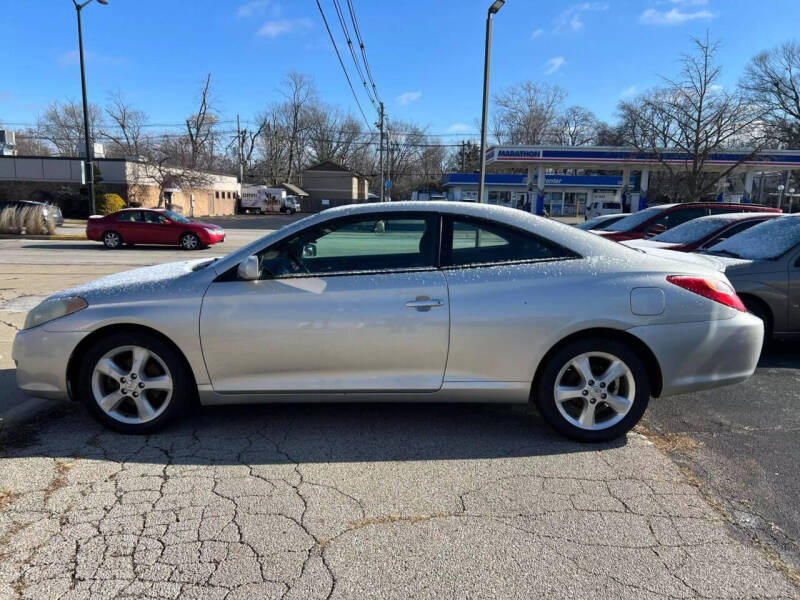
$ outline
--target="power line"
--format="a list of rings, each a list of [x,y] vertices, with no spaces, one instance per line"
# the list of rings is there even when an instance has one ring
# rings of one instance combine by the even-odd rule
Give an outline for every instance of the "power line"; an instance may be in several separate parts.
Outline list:
[[[329,26],[322,7],[319,0],[315,0],[332,43],[339,62],[360,112],[368,128],[371,129],[371,126],[362,108],[342,59],[334,38]]]
[[[338,18],[348,46],[349,51],[357,72],[371,103],[376,110],[378,109],[377,101],[371,92],[355,52],[346,22],[338,0],[333,0],[333,2]]]
[[[347,3],[357,40],[359,44],[367,75],[371,84],[375,97],[379,103],[381,100],[378,94],[376,85],[368,62],[365,48],[358,24],[353,5],[351,0],[347,0]]]

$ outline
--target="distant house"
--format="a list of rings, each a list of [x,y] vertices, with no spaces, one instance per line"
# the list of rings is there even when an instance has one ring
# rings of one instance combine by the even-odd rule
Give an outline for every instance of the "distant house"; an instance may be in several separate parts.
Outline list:
[[[304,170],[301,174],[301,187],[308,193],[309,197],[301,201],[303,205],[302,210],[306,212],[315,212],[333,206],[368,201],[369,185],[368,178],[332,161],[323,161]]]

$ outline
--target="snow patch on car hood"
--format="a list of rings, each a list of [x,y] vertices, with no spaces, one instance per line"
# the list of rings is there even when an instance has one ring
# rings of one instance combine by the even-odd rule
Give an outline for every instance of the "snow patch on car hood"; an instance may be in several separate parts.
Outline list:
[[[91,304],[95,302],[106,302],[121,299],[134,293],[139,294],[143,293],[154,294],[162,291],[181,279],[192,275],[196,266],[204,262],[208,262],[207,258],[198,260],[174,262],[126,271],[106,276],[67,290],[55,294],[51,297],[78,296],[83,297]]]

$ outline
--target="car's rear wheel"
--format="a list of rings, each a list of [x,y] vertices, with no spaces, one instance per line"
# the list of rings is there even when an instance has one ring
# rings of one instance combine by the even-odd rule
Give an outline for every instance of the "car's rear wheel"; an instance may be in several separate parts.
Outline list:
[[[188,250],[196,250],[202,247],[199,237],[193,233],[183,233],[180,238],[180,245],[183,249]]]
[[[102,240],[105,247],[110,249],[114,249],[119,248],[123,244],[123,240],[121,236],[118,232],[114,231],[106,231],[103,235]]]
[[[638,423],[649,402],[651,385],[645,366],[632,350],[621,341],[593,337],[575,340],[563,346],[550,358],[538,380],[536,399],[542,415],[558,432],[577,440],[587,442],[607,441],[624,435]]]
[[[78,380],[79,396],[96,419],[111,429],[124,433],[149,433],[160,429],[184,410],[187,403],[190,381],[184,362],[171,347],[156,337],[140,333],[127,334],[115,334],[103,339],[89,350],[83,360]]]

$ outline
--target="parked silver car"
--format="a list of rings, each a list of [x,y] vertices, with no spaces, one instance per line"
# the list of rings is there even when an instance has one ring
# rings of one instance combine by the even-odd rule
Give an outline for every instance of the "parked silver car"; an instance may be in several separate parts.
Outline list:
[[[748,310],[764,320],[766,337],[774,336],[783,338],[800,337],[800,215],[779,216],[731,237],[708,250],[707,254],[714,255],[724,266],[724,270]]]
[[[763,322],[747,313],[723,274],[711,267],[650,256],[569,226],[503,207],[451,202],[395,203],[338,207],[295,222],[222,259],[174,263],[118,274],[54,295],[32,310],[14,343],[18,385],[31,395],[82,400],[103,424],[123,432],[153,432],[181,413],[195,395],[205,405],[283,401],[421,401],[526,403],[533,399],[555,429],[578,440],[597,441],[621,436],[638,422],[650,399],[744,381],[753,373],[761,350]]]

